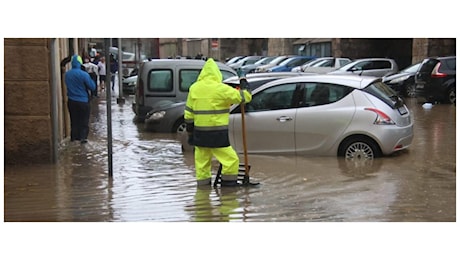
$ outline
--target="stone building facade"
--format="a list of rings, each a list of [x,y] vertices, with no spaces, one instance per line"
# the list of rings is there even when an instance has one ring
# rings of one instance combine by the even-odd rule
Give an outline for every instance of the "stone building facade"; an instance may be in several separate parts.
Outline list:
[[[4,158],[6,164],[25,163],[46,163],[56,161],[61,143],[66,141],[70,133],[70,127],[63,73],[70,67],[69,65],[61,71],[60,61],[70,53],[79,53],[87,48],[88,42],[103,41],[103,39],[80,39],[10,38],[4,40]],[[396,58],[401,68],[430,56],[456,55],[456,38],[375,39],[335,38],[330,39],[262,38],[245,39],[241,38],[199,38],[193,39],[183,38],[165,39],[144,39],[142,46],[147,46],[153,57],[157,55],[161,58],[181,56],[195,57],[197,53],[222,61],[235,55],[267,55],[296,54],[300,51],[329,48],[331,56],[355,58],[378,56]],[[130,43],[139,45],[139,41],[131,38]],[[122,43],[127,41],[123,38]]]

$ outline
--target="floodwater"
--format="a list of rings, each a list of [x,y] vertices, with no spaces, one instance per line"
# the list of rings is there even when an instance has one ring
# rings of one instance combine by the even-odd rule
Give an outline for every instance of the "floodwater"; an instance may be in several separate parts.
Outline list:
[[[183,153],[179,141],[174,134],[158,134],[144,131],[143,125],[133,123],[134,114],[131,108],[133,97],[127,95],[125,104],[117,104],[115,96],[111,100],[112,116],[113,177],[109,177],[106,99],[102,98],[93,101],[89,143],[85,145],[67,143],[63,145],[59,163],[55,164],[4,166],[4,222],[193,222],[197,221],[230,222],[456,222],[456,109],[455,105],[435,104],[431,110],[425,110],[413,98],[407,101],[415,121],[415,138],[409,150],[384,158],[380,158],[363,165],[356,165],[341,158],[330,157],[267,156],[249,155],[251,180],[262,183],[255,187],[197,189],[195,184],[193,158],[192,153]]]

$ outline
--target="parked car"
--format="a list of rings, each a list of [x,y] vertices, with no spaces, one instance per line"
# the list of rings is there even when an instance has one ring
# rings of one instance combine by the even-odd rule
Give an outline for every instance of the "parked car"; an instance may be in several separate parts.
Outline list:
[[[269,82],[254,90],[252,101],[245,106],[245,127],[247,152],[255,154],[281,154],[285,153],[314,156],[341,156],[351,159],[369,159],[392,154],[397,151],[409,148],[413,139],[413,121],[411,113],[401,98],[379,78],[375,77],[351,75],[334,75],[323,74],[317,75],[290,77]],[[241,112],[239,105],[231,106],[229,130],[230,143],[238,153],[243,153]]]
[[[265,57],[259,60],[252,64],[248,64],[241,67],[240,68],[242,75],[245,75],[250,73],[254,73],[256,68],[259,66],[265,65],[267,64],[276,58],[278,56],[268,56],[270,57]]]
[[[247,56],[236,62],[229,65],[232,68],[237,71],[237,70],[243,66],[251,64],[253,64],[263,58],[265,57],[263,56]]]
[[[324,71],[327,67],[332,67],[323,73],[325,73],[336,69],[339,68],[344,65],[351,62],[351,60],[347,58],[322,57],[319,58],[316,58],[309,61],[299,66],[293,68],[291,71],[296,72],[304,72],[307,68],[315,66],[318,67],[324,67]]]
[[[264,72],[268,72],[268,68],[269,69],[280,64],[282,62],[290,57],[294,56],[292,55],[283,55],[277,57],[267,64],[259,66],[255,69],[255,72],[258,73]]]
[[[437,101],[455,104],[456,102],[456,56],[450,56],[448,57],[432,57],[424,59],[415,76],[416,92],[417,98],[425,99],[426,101],[433,102]]]
[[[408,67],[395,74],[382,77],[382,81],[389,86],[399,94],[405,97],[409,97],[411,98],[415,97],[415,75],[417,71],[421,64],[420,62]]]
[[[135,99],[133,103],[133,110],[136,115],[135,121],[144,122],[146,114],[153,109],[164,104],[168,104],[178,102],[185,101],[188,94],[189,87],[195,82],[205,62],[204,60],[186,59],[155,59],[148,62],[145,62],[140,65],[135,91]],[[216,62],[221,72],[224,79],[237,75],[236,71],[222,63]]]
[[[288,72],[292,70],[295,67],[302,64],[315,58],[316,57],[306,56],[292,56],[294,57],[290,57],[282,62],[278,65],[275,66],[268,69],[267,68],[267,72]]]
[[[183,102],[170,102],[157,107],[148,112],[144,121],[146,130],[157,132],[175,133],[173,132],[182,133],[185,129],[184,117],[185,101]],[[245,77],[247,79],[251,90],[256,88],[263,84],[276,79],[300,75],[297,73],[292,73],[266,73],[250,74]],[[224,83],[234,87],[239,86],[239,77],[235,76],[224,80]],[[187,140],[185,137],[185,143]]]
[[[322,58],[315,58],[313,59],[312,59],[308,61],[301,65],[295,67],[291,69],[291,72],[302,72],[305,67],[311,66],[311,65],[321,61]]]
[[[369,76],[382,77],[393,74],[397,73],[399,71],[397,63],[393,59],[385,58],[367,58],[355,60],[335,70],[328,73],[329,74],[354,74],[362,76]]]
[[[232,64],[242,59],[243,58],[247,56],[236,56],[234,57],[233,57],[228,60],[227,60],[225,64],[228,66],[231,64]]]
[[[302,72],[308,72],[313,73],[324,74],[337,69],[351,62],[351,59],[347,58],[322,57],[324,58],[322,58],[316,59],[315,62],[311,63],[312,64],[307,64],[307,66],[302,66],[301,69]]]
[[[133,76],[131,76],[122,80],[122,85],[123,93],[128,94],[135,94],[135,89],[137,81],[137,75]]]

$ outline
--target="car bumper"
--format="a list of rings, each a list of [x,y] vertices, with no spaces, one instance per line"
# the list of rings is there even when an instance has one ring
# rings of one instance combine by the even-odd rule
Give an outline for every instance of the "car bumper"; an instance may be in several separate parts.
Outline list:
[[[147,130],[155,132],[163,132],[161,133],[171,132],[169,127],[165,126],[165,124],[161,122],[163,121],[161,120],[155,120],[150,118],[146,118],[144,121],[145,127]]]
[[[384,130],[382,135],[378,138],[383,155],[389,155],[397,151],[403,150],[409,148],[413,140],[414,135],[413,134],[413,122],[409,125],[404,127],[389,127]]]
[[[146,118],[147,113],[151,111],[152,109],[152,107],[147,106],[139,105],[135,103],[133,103],[132,108],[134,112],[136,115],[136,121],[143,122]]]

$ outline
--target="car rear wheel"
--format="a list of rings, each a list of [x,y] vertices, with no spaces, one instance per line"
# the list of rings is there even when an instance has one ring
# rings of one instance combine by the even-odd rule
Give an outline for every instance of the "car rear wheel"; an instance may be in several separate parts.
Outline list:
[[[347,139],[343,141],[339,149],[338,155],[347,159],[358,160],[367,160],[376,158],[381,156],[380,150],[377,144],[371,139],[367,137],[363,136],[355,136]]]
[[[456,103],[456,92],[455,88],[450,88],[447,93],[447,99],[449,103],[454,104]]]

